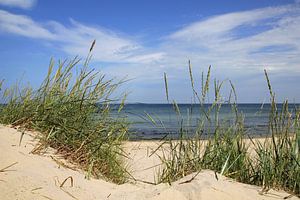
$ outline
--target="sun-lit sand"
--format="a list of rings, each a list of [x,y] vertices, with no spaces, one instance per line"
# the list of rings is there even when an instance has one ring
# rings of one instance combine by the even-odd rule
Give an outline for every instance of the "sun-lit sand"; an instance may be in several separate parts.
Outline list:
[[[174,183],[170,186],[166,184],[153,185],[144,182],[154,182],[160,163],[158,157],[154,155],[150,157],[152,150],[156,148],[158,143],[154,141],[128,142],[124,145],[129,156],[128,165],[132,175],[139,181],[134,181],[121,185],[116,185],[103,180],[85,179],[85,172],[72,170],[61,165],[59,160],[59,156],[53,154],[51,149],[44,156],[31,154],[31,151],[37,143],[33,138],[34,133],[26,132],[19,147],[19,144],[22,133],[12,128],[0,126],[0,199],[7,200],[21,199],[24,200],[37,200],[41,199],[60,200],[77,199],[81,200],[98,199],[119,199],[123,200],[140,199],[155,199],[159,200],[168,199],[177,200],[213,199],[227,200],[242,199],[282,199],[290,195],[284,192],[271,190],[262,195],[260,187],[238,183],[230,179],[218,175],[218,181],[214,172],[208,170],[204,170],[192,181],[188,183],[182,183],[190,179],[196,174],[192,174]],[[62,181],[71,176],[73,180],[73,187],[69,178],[61,188]],[[293,196],[288,199],[299,199]]]

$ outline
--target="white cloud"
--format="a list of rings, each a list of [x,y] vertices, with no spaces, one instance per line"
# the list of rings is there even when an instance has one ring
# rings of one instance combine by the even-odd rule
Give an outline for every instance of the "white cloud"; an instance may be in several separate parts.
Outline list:
[[[64,51],[72,55],[86,55],[87,51],[92,40],[96,38],[97,42],[93,52],[94,56],[94,59],[101,61],[114,62],[125,62],[130,55],[131,51],[137,51],[142,48],[138,43],[129,39],[120,36],[113,32],[112,32],[98,28],[86,26],[75,21],[71,20],[71,27],[66,27],[56,22],[52,22],[51,25],[58,38],[59,41],[62,42],[62,47]]]
[[[273,8],[272,7],[254,10],[241,12],[237,12],[225,14],[217,16],[211,17],[203,21],[193,23],[190,25],[170,35],[170,39],[175,39],[188,41],[192,41],[199,40],[204,41],[208,38],[212,38],[216,39],[222,35],[223,36],[231,31],[235,28],[242,25],[254,26],[260,21],[271,18],[276,17],[287,12],[292,9],[290,6],[281,7]]]
[[[85,56],[88,52],[89,46],[95,38],[97,41],[93,53],[94,54],[93,59],[96,61],[134,63],[149,63],[157,61],[163,57],[163,52],[151,52],[149,51],[136,41],[128,37],[118,33],[98,27],[88,26],[71,19],[69,26],[65,26],[55,21],[51,21],[43,24],[37,23],[27,16],[14,14],[0,9],[0,31],[6,32],[27,37],[51,41],[53,45],[57,46],[65,52],[71,55]]]
[[[161,52],[157,52],[159,53],[153,53],[142,55],[133,56],[129,58],[128,59],[129,62],[142,63],[156,63],[158,61],[162,60],[164,58],[165,54],[166,53]]]
[[[26,9],[32,8],[36,3],[36,0],[0,0],[0,5],[2,5],[12,7],[17,7],[21,8]]]
[[[26,16],[18,15],[0,10],[0,31],[6,32],[51,42],[55,46],[70,55],[78,55],[84,57],[87,53],[91,41],[96,38],[97,42],[94,51],[94,61],[114,62],[115,66],[101,69],[111,76],[122,76],[129,75],[129,78],[136,78],[133,83],[138,86],[142,83],[156,84],[161,82],[163,72],[167,72],[169,77],[182,84],[187,77],[187,59],[191,60],[195,70],[200,67],[205,70],[208,65],[212,65],[214,72],[222,78],[237,79],[247,89],[246,83],[257,83],[257,74],[262,74],[263,80],[263,68],[267,69],[274,75],[281,75],[287,77],[291,74],[295,76],[300,76],[300,6],[297,2],[290,5],[264,8],[239,12],[230,13],[209,17],[181,28],[175,32],[160,39],[158,44],[149,48],[133,37],[99,27],[83,24],[74,20],[70,20],[70,24],[64,24],[54,21],[39,23]],[[146,91],[145,95],[149,95],[148,100],[154,94]],[[188,96],[180,93],[179,97]]]
[[[34,21],[28,17],[23,15],[16,15],[6,11],[2,10],[0,10],[0,30],[10,33],[12,33],[32,38],[47,39],[52,40],[56,38],[55,34],[52,33],[41,25]]]
[[[109,30],[104,29],[100,27],[95,27],[84,25],[74,20],[71,20],[71,27],[66,27],[56,22],[52,22],[50,23],[53,29],[58,38],[58,40],[62,42],[62,49],[66,52],[72,55],[86,55],[87,51],[92,40],[95,39],[97,40],[93,53],[93,59],[97,61],[113,62],[134,63],[147,63],[154,62],[162,58],[163,53],[159,52],[155,53],[148,52],[147,49],[140,44],[136,41],[128,37]]]
[[[271,76],[272,82],[275,82],[274,88],[281,88],[280,83],[284,82],[292,76],[300,77],[300,5],[296,4],[285,6],[271,7],[241,12],[230,13],[211,17],[188,25],[165,37],[164,43],[160,45],[160,50],[168,53],[164,57],[164,62],[165,66],[173,66],[168,69],[162,69],[165,71],[180,83],[184,82],[188,76],[187,65],[187,60],[190,59],[194,68],[196,77],[199,77],[201,70],[205,70],[208,65],[213,65],[213,74],[221,79],[229,78],[238,82],[237,88],[243,102],[256,101],[263,99],[261,95],[267,94],[264,85],[263,69],[267,69]],[[288,91],[297,90],[298,83],[293,79],[286,88],[286,92],[279,93],[281,99],[286,98],[292,99],[296,97],[300,102],[300,95]],[[188,96],[183,88],[181,92],[176,94],[175,99],[182,99],[183,95]]]
[[[176,63],[180,57],[187,56],[198,65],[205,65],[212,64],[220,70],[238,69],[242,72],[257,70],[261,70],[267,66],[274,71],[283,71],[287,69],[297,72],[300,72],[299,66],[294,63],[300,63],[299,55],[300,51],[300,8],[296,5],[287,5],[289,6],[271,7],[241,12],[230,13],[212,17],[202,21],[194,23],[183,28],[168,36],[165,45],[166,50],[169,54],[170,60],[175,60],[171,63]]]

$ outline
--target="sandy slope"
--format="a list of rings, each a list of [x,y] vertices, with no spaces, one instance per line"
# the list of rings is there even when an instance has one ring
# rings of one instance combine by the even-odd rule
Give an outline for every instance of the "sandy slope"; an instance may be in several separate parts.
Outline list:
[[[260,188],[259,187],[238,183],[224,177],[219,176],[219,180],[216,180],[214,172],[208,171],[203,171],[191,183],[179,184],[190,179],[194,174],[186,177],[176,182],[171,186],[165,184],[155,185],[146,184],[141,182],[124,184],[119,186],[102,180],[86,180],[83,172],[75,171],[61,166],[51,158],[51,153],[44,156],[34,155],[30,153],[36,143],[31,135],[26,132],[19,147],[19,142],[21,133],[14,129],[6,127],[0,126],[0,199],[3,200],[11,200],[18,199],[27,200],[50,199],[56,200],[79,199],[153,199],[161,200],[166,199],[178,200],[193,199],[276,199],[282,199],[288,195],[287,193],[275,191],[269,191],[268,194],[259,195]],[[131,157],[130,164],[133,174],[136,178],[148,181],[154,181],[155,168],[148,168],[159,163],[159,161],[155,156],[147,157],[151,151],[157,144],[154,142],[129,142],[125,146]],[[61,189],[59,185],[69,176],[73,177],[74,183],[72,188],[69,179]],[[17,163],[3,171],[1,169],[14,163]],[[293,197],[289,199],[297,199],[299,198]]]

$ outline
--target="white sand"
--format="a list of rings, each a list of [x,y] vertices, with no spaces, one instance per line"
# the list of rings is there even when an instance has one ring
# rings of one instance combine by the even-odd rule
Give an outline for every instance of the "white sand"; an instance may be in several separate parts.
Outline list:
[[[154,199],[158,200],[169,199],[173,200],[198,199],[218,199],[222,200],[249,199],[282,199],[290,194],[284,192],[271,190],[266,194],[260,195],[261,188],[236,182],[232,180],[219,175],[219,180],[216,180],[214,172],[206,170],[202,172],[190,183],[181,184],[183,181],[188,180],[196,174],[192,174],[174,183],[170,186],[166,184],[152,185],[139,182],[120,185],[116,185],[103,180],[85,179],[84,172],[76,171],[61,166],[51,158],[51,152],[43,156],[35,155],[30,153],[36,143],[28,132],[24,135],[20,147],[19,144],[21,133],[14,129],[6,127],[0,125],[0,199],[3,200],[12,200],[16,199],[29,200],[40,200],[48,199],[59,200],[78,199],[82,200],[97,199],[120,199],[124,200],[139,199]],[[125,146],[131,158],[129,164],[132,170],[132,174],[138,179],[153,182],[157,168],[146,169],[159,163],[159,159],[155,156],[147,157],[157,145],[157,142],[128,142]],[[61,189],[59,186],[69,176],[73,177],[74,183],[73,187],[70,186],[70,181],[69,179]],[[18,163],[1,172],[1,169],[16,162]],[[296,196],[289,199],[299,199]]]

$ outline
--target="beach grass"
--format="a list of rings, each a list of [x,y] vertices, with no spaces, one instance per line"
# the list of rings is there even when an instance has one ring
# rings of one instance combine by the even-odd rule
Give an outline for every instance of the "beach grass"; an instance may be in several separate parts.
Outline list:
[[[14,86],[3,91],[3,102],[6,104],[0,108],[0,123],[7,124],[27,130],[34,130],[40,132],[39,137],[39,144],[33,151],[33,153],[43,153],[47,147],[51,147],[57,150],[59,154],[76,165],[77,167],[86,171],[86,176],[89,177],[103,178],[118,184],[126,182],[129,175],[124,162],[124,156],[126,156],[122,148],[122,142],[127,139],[128,129],[128,124],[124,118],[117,118],[111,116],[110,104],[116,102],[111,97],[122,81],[106,80],[105,76],[94,70],[89,68],[89,63],[94,42],[85,61],[77,58],[77,57],[70,61],[59,62],[57,67],[55,61],[51,60],[46,77],[40,86],[36,90],[29,86],[23,86],[19,82]]]
[[[169,184],[185,176],[194,172],[199,172],[203,169],[209,169],[241,182],[261,186],[265,192],[272,188],[277,189],[282,189],[295,195],[300,196],[300,128],[300,109],[296,107],[290,108],[287,100],[283,104],[279,110],[273,90],[266,70],[265,75],[270,94],[271,109],[269,115],[269,128],[264,139],[256,140],[245,132],[243,115],[238,110],[236,93],[233,84],[229,81],[213,81],[214,96],[214,100],[208,108],[204,106],[211,88],[210,84],[211,68],[210,66],[206,75],[202,74],[202,90],[198,93],[193,86],[195,85],[191,66],[189,61],[189,71],[192,90],[195,98],[200,106],[201,113],[197,128],[192,137],[190,131],[181,122],[181,128],[178,130],[179,140],[164,139],[159,147],[162,154],[157,154],[164,165],[157,175],[158,183],[164,182]],[[219,120],[220,109],[225,102],[231,106],[235,117],[229,124]],[[231,88],[229,99],[226,100],[221,96],[222,86],[227,83]],[[174,100],[174,107],[179,119],[183,121],[180,115],[180,110]],[[168,87],[167,82],[166,74],[164,74],[165,87]],[[211,135],[205,141],[203,135]],[[166,88],[166,96],[169,97],[168,88]]]
[[[269,128],[264,139],[257,140],[248,135],[244,125],[244,116],[238,109],[235,87],[231,81],[225,81],[211,80],[211,66],[206,74],[202,73],[201,91],[196,91],[191,63],[189,62],[189,76],[195,104],[200,104],[200,115],[196,130],[190,130],[185,125],[180,108],[174,100],[173,106],[181,126],[177,133],[180,139],[173,140],[169,137],[164,137],[159,146],[154,152],[163,152],[159,156],[163,166],[158,174],[157,183],[171,183],[194,172],[198,173],[203,169],[209,169],[215,171],[218,180],[218,173],[244,183],[262,186],[264,192],[272,188],[285,190],[300,197],[300,109],[294,105],[292,109],[287,100],[279,108],[266,70],[265,75],[270,94],[271,109],[269,115]],[[87,57],[84,61],[76,57],[72,60],[59,62],[57,67],[54,60],[51,60],[46,77],[40,86],[36,90],[29,85],[25,86],[19,82],[7,89],[3,89],[4,81],[0,81],[0,90],[3,95],[0,110],[0,124],[7,124],[26,130],[38,131],[39,145],[34,148],[33,153],[42,153],[49,147],[56,149],[59,154],[85,171],[87,177],[103,178],[118,184],[125,183],[131,176],[126,167],[125,158],[126,154],[122,147],[122,143],[128,138],[129,123],[124,118],[111,115],[111,103],[117,102],[111,97],[123,81],[107,80],[105,76],[94,70],[89,68],[91,53],[95,43],[94,41]],[[220,119],[220,110],[224,104],[230,105],[234,118],[228,121]],[[167,73],[164,73],[165,92],[168,103],[171,102],[169,93]],[[223,97],[223,88],[226,83],[230,87],[230,93],[227,99]],[[164,126],[162,122],[146,115],[153,124]],[[118,99],[122,102],[117,112],[122,110],[127,95]],[[209,102],[210,93],[213,93],[213,101]]]

